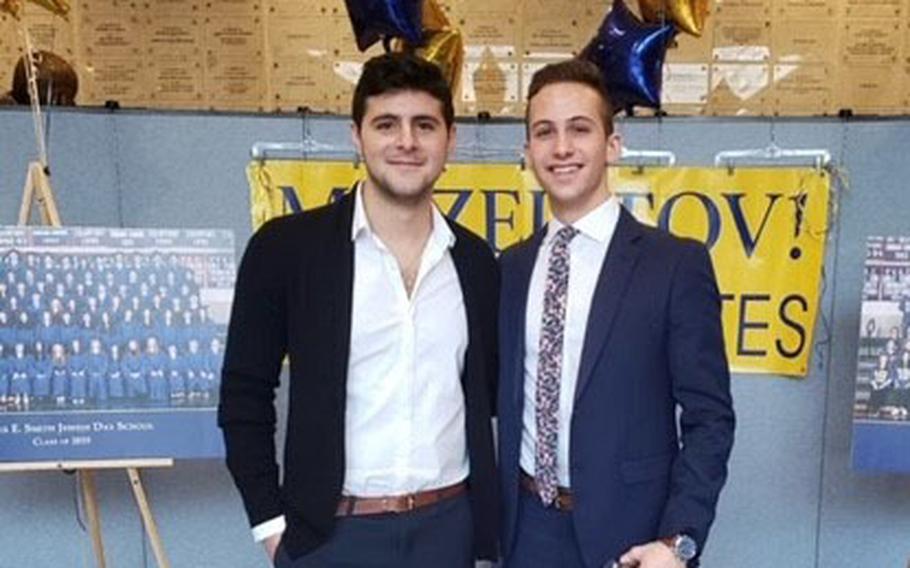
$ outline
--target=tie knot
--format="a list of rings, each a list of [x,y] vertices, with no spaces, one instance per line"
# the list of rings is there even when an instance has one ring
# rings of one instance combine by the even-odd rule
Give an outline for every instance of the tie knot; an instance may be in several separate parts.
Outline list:
[[[569,243],[575,236],[579,234],[579,231],[571,225],[566,225],[561,228],[557,231],[555,236],[554,245],[565,245]]]

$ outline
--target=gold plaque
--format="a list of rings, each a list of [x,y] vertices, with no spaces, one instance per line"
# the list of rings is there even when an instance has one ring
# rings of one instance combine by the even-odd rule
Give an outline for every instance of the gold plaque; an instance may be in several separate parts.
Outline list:
[[[145,0],[144,5],[145,10],[148,15],[158,17],[164,17],[194,15],[199,15],[200,9],[200,3],[204,4],[204,0]]]
[[[18,54],[19,46],[23,43],[18,31],[18,27],[12,18],[4,14],[0,16],[0,58],[9,57],[14,57]]]
[[[832,74],[832,66],[823,64],[781,63],[773,66],[772,108],[779,115],[802,115],[813,116],[830,114],[836,111],[834,96],[836,89],[836,83]]]
[[[261,19],[257,16],[251,18],[243,16],[209,16],[204,19],[204,43],[206,51],[219,55],[227,55],[231,57],[254,58],[262,56],[264,46]]]
[[[663,68],[663,78],[661,100],[662,106],[685,105],[690,106],[706,105],[710,91],[709,66],[705,63],[666,63]]]
[[[12,78],[15,66],[18,58],[0,54],[0,97],[12,90]]]
[[[856,113],[862,114],[871,113],[891,113],[900,108],[905,97],[905,74],[901,72],[894,72],[899,68],[895,66],[852,65],[842,65],[840,69],[840,107],[852,109]]]
[[[159,106],[187,108],[198,108],[204,105],[203,86],[203,69],[200,61],[177,56],[160,56],[150,61],[148,73],[150,88],[149,100],[152,105]]]
[[[770,70],[768,65],[752,63],[726,63],[711,65],[711,92],[709,96],[709,110],[711,114],[722,115],[762,115],[767,114],[767,95],[770,82]]]
[[[99,58],[86,63],[83,69],[80,69],[80,93],[84,93],[85,97],[79,97],[84,103],[100,105],[109,100],[117,101],[123,106],[146,106],[149,99],[149,90],[144,67],[134,58]]]
[[[134,0],[80,0],[75,6],[80,14],[85,15],[100,13],[119,13],[121,14],[134,12],[142,6]]]
[[[329,19],[315,18],[279,17],[269,14],[266,32],[268,51],[274,58],[313,57],[327,57],[327,43],[326,24]]]
[[[455,3],[460,13],[473,13],[487,11],[492,11],[511,12],[516,16],[520,14],[522,3],[529,1],[527,0],[522,0],[521,3],[514,0],[457,0]]]
[[[751,21],[718,19],[715,26],[713,42],[713,61],[750,62],[760,62],[769,61],[771,56],[771,32],[770,21],[766,20]]]
[[[23,21],[29,33],[33,47],[53,52],[67,59],[71,59],[75,53],[75,38],[73,22],[49,14],[32,11],[31,16],[27,16]],[[9,39],[10,44],[18,47],[17,51],[20,55],[25,52],[23,38],[14,25]]]
[[[129,13],[97,13],[83,16],[80,23],[81,30],[82,52],[86,59],[135,57],[143,53],[145,27],[144,23],[134,10]]]
[[[856,20],[848,21],[844,24],[842,38],[842,63],[851,64],[860,64],[883,65],[895,64],[899,61],[901,45],[905,40],[901,23],[895,20]]]
[[[269,81],[270,86],[269,107],[280,110],[291,110],[301,107],[309,107],[316,111],[322,110],[326,107],[325,91],[322,86],[325,63],[321,61],[305,58],[290,59],[275,62],[272,66]]]
[[[282,17],[299,18],[309,18],[317,20],[321,17],[327,17],[327,9],[324,4],[319,5],[314,2],[295,0],[267,0],[264,4],[264,10],[270,15]]]
[[[183,55],[189,57],[197,57],[202,53],[203,39],[203,32],[202,19],[196,15],[188,14],[181,16],[169,16],[155,15],[150,17],[147,26],[146,44],[148,52],[153,58],[168,55]]]
[[[470,59],[480,59],[485,52],[489,51],[497,58],[513,58],[517,56],[519,37],[520,22],[515,12],[488,12],[462,12],[457,24],[460,28],[464,38],[466,57]]]
[[[715,0],[714,13],[716,17],[736,19],[766,19],[771,16],[771,0]]]
[[[830,18],[836,16],[838,12],[838,2],[835,0],[774,0],[774,8],[773,12],[775,17],[781,19],[775,21],[775,25],[783,22],[787,19],[800,19],[805,20],[826,18]]]
[[[520,99],[519,62],[515,59],[502,59],[493,57],[490,51],[480,60],[466,60],[462,77],[461,99],[466,112],[473,114],[484,111],[496,116],[507,116],[519,113],[524,104]]]
[[[207,14],[214,16],[220,16],[225,14],[238,15],[252,15],[257,14],[260,10],[261,0],[199,0],[203,3]]]
[[[898,17],[904,14],[906,1],[902,0],[842,0],[844,7],[844,15],[851,19],[860,18],[889,18]]]
[[[713,47],[713,34],[714,30],[713,26],[707,25],[701,37],[696,37],[689,34],[677,34],[668,47],[666,55],[666,61],[674,63],[705,63],[710,61],[712,57]]]
[[[204,88],[209,106],[219,108],[222,103],[235,103],[229,108],[254,108],[262,105],[265,93],[262,61],[258,59],[249,59],[229,57],[210,57],[205,69],[204,82]]]
[[[523,30],[522,53],[526,57],[570,58],[584,45],[579,46],[577,35],[578,22],[570,17],[553,17],[544,19],[525,20]]]
[[[819,20],[798,20],[782,19],[775,22],[772,32],[772,48],[774,59],[780,62],[796,63],[803,62],[836,62],[836,50],[832,48],[832,44],[837,35],[837,26],[835,22],[823,19]]]

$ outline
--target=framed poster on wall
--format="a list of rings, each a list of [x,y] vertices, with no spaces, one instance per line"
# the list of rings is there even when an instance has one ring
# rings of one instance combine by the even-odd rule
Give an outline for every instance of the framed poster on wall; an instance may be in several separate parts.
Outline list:
[[[853,412],[853,466],[859,470],[898,472],[910,472],[910,237],[897,236],[887,237],[868,237],[864,276],[855,393]]]
[[[0,462],[136,458],[191,458],[220,457],[224,452],[215,417],[223,347],[233,294],[235,267],[233,233],[223,230],[13,227],[0,227]]]

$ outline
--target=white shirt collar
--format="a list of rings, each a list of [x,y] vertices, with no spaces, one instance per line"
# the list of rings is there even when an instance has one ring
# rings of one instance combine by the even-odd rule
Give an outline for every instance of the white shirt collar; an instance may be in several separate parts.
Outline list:
[[[618,222],[620,212],[618,199],[612,193],[609,198],[571,225],[582,234],[598,242],[603,243],[609,240]],[[543,246],[548,246],[558,230],[566,225],[554,216],[548,224]]]
[[[456,243],[456,236],[451,230],[446,220],[434,202],[432,208],[432,229],[430,240],[434,246],[443,249],[451,248]],[[355,242],[361,233],[375,237],[370,225],[365,209],[363,198],[363,184],[361,180],[355,188],[355,201],[351,232],[351,240]]]

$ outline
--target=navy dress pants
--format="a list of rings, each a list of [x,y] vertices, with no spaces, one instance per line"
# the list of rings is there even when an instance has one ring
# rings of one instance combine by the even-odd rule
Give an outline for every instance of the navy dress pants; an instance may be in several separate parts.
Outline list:
[[[406,513],[338,517],[331,539],[310,553],[292,560],[281,545],[278,549],[275,558],[276,568],[453,568],[470,568],[474,567],[473,550],[473,526],[468,496],[464,494]]]
[[[504,568],[586,568],[577,543],[571,512],[559,510],[553,507],[544,507],[539,498],[523,489],[520,490],[517,532],[513,549],[504,563]]]

